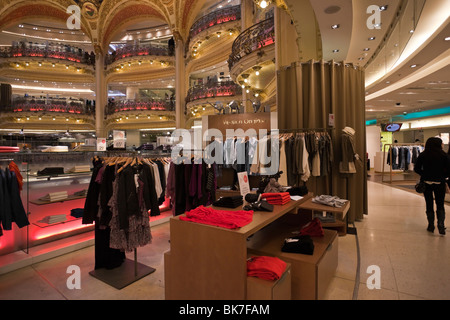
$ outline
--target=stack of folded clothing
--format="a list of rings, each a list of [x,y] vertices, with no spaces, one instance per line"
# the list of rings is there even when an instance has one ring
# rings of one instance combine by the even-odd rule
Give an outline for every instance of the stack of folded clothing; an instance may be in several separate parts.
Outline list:
[[[66,200],[68,197],[67,191],[62,191],[60,192],[56,192],[50,193],[43,197],[39,198],[40,200],[44,201],[48,201],[52,202],[57,201]]]
[[[20,148],[19,147],[5,146],[0,146],[0,152],[3,153],[15,153],[20,151]]]
[[[258,257],[253,257],[247,260],[247,275],[249,276],[256,277],[267,280],[277,280],[281,277],[284,272],[286,268],[286,263],[280,259],[276,257],[262,256],[256,256]]]
[[[213,203],[214,206],[220,207],[235,208],[239,206],[243,205],[243,197],[240,195],[236,196],[232,196],[222,197],[218,200],[214,202]]]
[[[37,175],[55,175],[64,174],[64,168],[62,167],[47,167],[37,172]]]
[[[261,198],[265,198],[268,203],[270,204],[279,205],[283,205],[291,201],[290,194],[287,192],[282,192],[278,193],[263,193],[261,196]]]
[[[321,222],[318,218],[314,218],[314,219],[305,225],[300,229],[300,235],[317,236],[319,237],[324,236],[324,233]]]
[[[285,239],[283,245],[281,249],[282,252],[295,253],[299,253],[304,254],[313,255],[314,251],[314,245],[312,240],[310,236],[308,235],[301,235],[299,236],[293,237]]]
[[[242,227],[248,224],[252,221],[253,217],[253,211],[248,211],[240,210],[234,211],[220,210],[214,209],[211,207],[205,207],[201,205],[193,210],[188,211],[183,215],[180,216],[180,220],[189,221],[204,224],[210,225],[217,226],[229,229],[233,229]]]
[[[312,199],[312,202],[339,208],[344,206],[348,200],[344,199],[340,199],[340,198],[336,196],[326,195],[319,195],[321,196],[317,196]]]
[[[52,215],[46,216],[43,220],[42,218],[42,222],[49,224],[51,224],[66,221],[66,219],[67,219],[65,214],[61,214],[57,215]]]
[[[77,218],[81,218],[83,217],[84,209],[85,208],[73,208],[75,209],[71,209],[71,214],[69,214],[73,217]]]

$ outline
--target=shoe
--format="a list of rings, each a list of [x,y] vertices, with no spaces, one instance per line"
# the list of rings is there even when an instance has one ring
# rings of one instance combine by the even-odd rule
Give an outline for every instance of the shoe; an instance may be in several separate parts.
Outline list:
[[[447,229],[443,226],[440,226],[438,225],[439,234],[444,235],[446,234],[445,229]]]
[[[433,224],[429,224],[427,228],[427,232],[428,231],[433,233],[435,228]]]

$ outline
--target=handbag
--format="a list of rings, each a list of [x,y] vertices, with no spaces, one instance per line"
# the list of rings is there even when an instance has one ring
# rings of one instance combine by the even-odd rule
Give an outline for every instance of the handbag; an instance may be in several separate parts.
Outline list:
[[[417,193],[424,193],[425,189],[426,186],[424,181],[420,180],[415,186],[415,189]]]

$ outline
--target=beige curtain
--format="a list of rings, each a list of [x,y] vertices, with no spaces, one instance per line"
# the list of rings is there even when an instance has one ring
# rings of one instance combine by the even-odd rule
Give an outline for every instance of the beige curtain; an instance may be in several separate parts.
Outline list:
[[[351,205],[348,215],[349,222],[362,219],[364,214],[367,214],[367,177],[365,156],[366,156],[364,71],[350,64],[324,61],[312,61],[304,63],[297,62],[277,72],[277,105],[279,129],[316,128],[330,128],[328,124],[329,114],[334,114],[335,120],[335,125],[333,129],[328,130],[332,138],[333,146],[333,165],[332,174],[326,177],[310,177],[307,183],[308,189],[316,195],[326,194],[335,195],[351,201]],[[341,143],[342,129],[347,126],[355,129],[355,150],[362,160],[356,164],[356,173],[350,173],[344,174],[339,172],[339,163],[342,159]]]

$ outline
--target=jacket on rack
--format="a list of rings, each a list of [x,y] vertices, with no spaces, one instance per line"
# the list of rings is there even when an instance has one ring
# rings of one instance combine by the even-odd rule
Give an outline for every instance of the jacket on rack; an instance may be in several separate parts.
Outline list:
[[[4,169],[0,169],[0,221],[4,230],[11,230],[13,221],[20,229],[30,224],[21,199],[18,182],[15,172],[9,170],[9,167]]]

